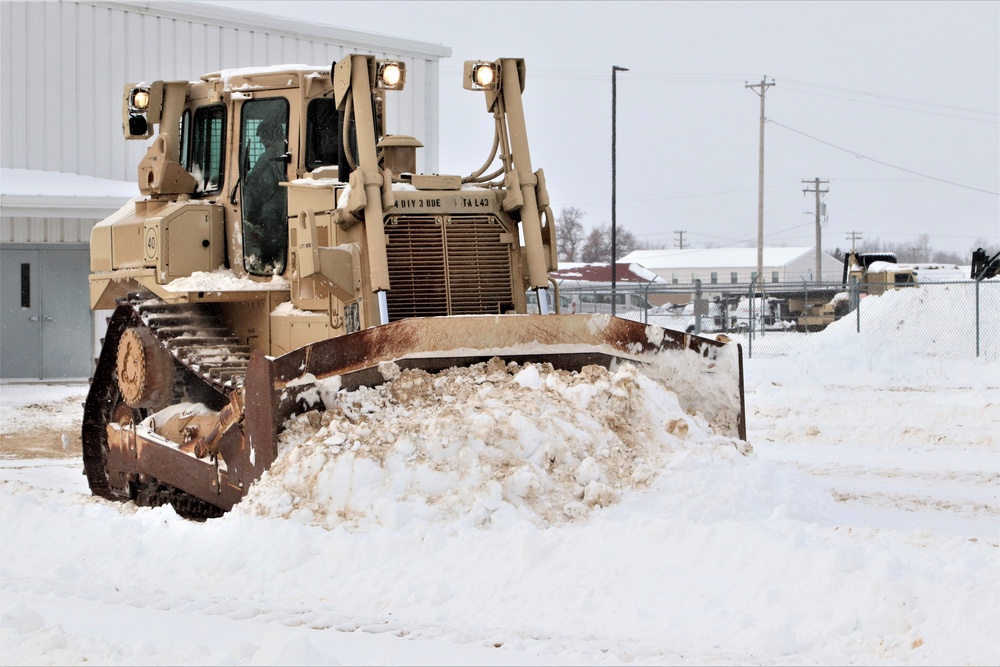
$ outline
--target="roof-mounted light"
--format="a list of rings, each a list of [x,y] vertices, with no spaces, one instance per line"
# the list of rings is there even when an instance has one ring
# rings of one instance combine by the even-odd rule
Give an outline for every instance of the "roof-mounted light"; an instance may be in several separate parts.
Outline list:
[[[150,87],[146,85],[137,85],[128,90],[127,98],[127,136],[134,137],[149,136],[150,123],[147,117],[149,110],[151,99]]]
[[[405,63],[398,61],[380,61],[378,64],[378,83],[380,87],[392,90],[401,90],[405,83]]]
[[[150,92],[148,87],[142,86],[133,87],[129,97],[129,105],[131,111],[144,112],[148,110],[150,99]]]
[[[499,69],[499,64],[494,62],[476,61],[465,61],[464,68],[463,84],[465,89],[478,91],[485,90],[494,90],[498,89],[500,84]]]

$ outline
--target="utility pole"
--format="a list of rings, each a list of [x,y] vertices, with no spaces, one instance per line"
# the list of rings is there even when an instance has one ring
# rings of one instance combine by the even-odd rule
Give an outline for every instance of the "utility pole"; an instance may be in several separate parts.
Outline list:
[[[822,283],[821,260],[821,195],[827,193],[829,189],[821,189],[821,184],[826,184],[830,181],[817,178],[811,180],[803,180],[802,183],[813,183],[814,189],[805,188],[803,191],[804,194],[811,192],[815,193],[815,239],[816,243],[815,274],[817,283]]]
[[[851,240],[851,251],[855,252],[856,241],[862,240],[862,232],[852,231],[845,237]]]
[[[753,90],[760,98],[759,158],[758,220],[757,274],[761,289],[761,297],[764,297],[763,264],[763,224],[764,170],[764,127],[766,119],[765,114],[765,98],[767,89],[775,85],[774,81],[766,83],[766,74],[759,84],[745,84],[746,88]]]
[[[616,216],[616,92],[617,72],[630,71],[626,68],[615,65],[612,69],[612,199],[611,222],[611,283],[612,315],[616,315],[616,295],[617,261]]]
[[[678,237],[677,242],[677,246],[680,250],[685,248],[684,241],[684,235],[687,231],[685,230],[674,231],[675,236]]]

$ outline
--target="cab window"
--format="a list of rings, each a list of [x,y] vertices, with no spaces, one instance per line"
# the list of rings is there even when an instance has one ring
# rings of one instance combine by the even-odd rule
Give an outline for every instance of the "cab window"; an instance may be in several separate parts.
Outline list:
[[[190,142],[182,142],[182,146],[189,143],[191,149],[182,149],[184,159],[182,163],[196,180],[196,193],[207,194],[218,192],[222,187],[224,172],[225,109],[222,104],[198,108],[195,112],[190,133]]]
[[[191,112],[189,109],[184,111],[181,117],[179,129],[180,145],[180,153],[179,160],[181,164],[185,169],[189,169],[190,165],[190,136]]]
[[[339,123],[336,105],[332,99],[321,98],[312,100],[309,104],[307,111],[306,146],[306,168],[310,171],[321,166],[334,166],[338,165],[340,143],[342,131]]]
[[[248,273],[262,276],[283,274],[285,269],[288,242],[287,189],[279,184],[287,179],[289,105],[283,97],[248,101],[242,106],[240,134],[241,177],[240,182],[242,210],[244,266]]]

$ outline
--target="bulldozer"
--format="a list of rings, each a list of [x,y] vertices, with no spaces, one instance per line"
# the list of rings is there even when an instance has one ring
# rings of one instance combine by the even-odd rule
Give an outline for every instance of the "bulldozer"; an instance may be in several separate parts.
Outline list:
[[[388,381],[387,366],[431,372],[488,361],[547,363],[567,371],[632,362],[676,392],[688,412],[701,415],[720,434],[746,440],[742,352],[739,346],[609,316],[549,312],[549,272],[556,268],[556,232],[544,172],[531,164],[523,103],[526,69],[522,58],[465,61],[462,87],[483,96],[494,127],[492,147],[482,165],[464,175],[417,173],[418,138],[386,132],[387,101],[406,84],[406,62],[357,54],[326,67],[294,65],[224,70],[193,80],[126,84],[121,101],[124,139],[151,140],[138,168],[139,196],[94,227],[91,239],[90,303],[94,311],[111,311],[84,408],[83,467],[93,495],[149,506],[172,504],[180,515],[197,520],[219,516],[237,504],[278,457],[278,436],[289,417],[323,407],[323,390],[350,391]],[[529,315],[527,295],[532,295],[536,313]]]

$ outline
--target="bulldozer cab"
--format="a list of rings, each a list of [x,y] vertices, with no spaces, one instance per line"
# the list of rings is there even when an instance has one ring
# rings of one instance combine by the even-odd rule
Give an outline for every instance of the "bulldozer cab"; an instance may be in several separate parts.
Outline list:
[[[150,199],[147,208],[154,209],[183,200],[204,200],[221,207],[225,226],[225,256],[235,274],[256,280],[284,274],[289,262],[287,188],[283,185],[318,168],[345,162],[341,152],[341,116],[332,97],[333,87],[329,69],[284,66],[223,71],[202,76],[199,81],[126,85],[123,101],[123,128],[126,139],[148,139],[159,130],[139,170],[140,191]],[[219,266],[205,266],[204,270],[213,271]],[[98,234],[97,246],[105,239]]]

